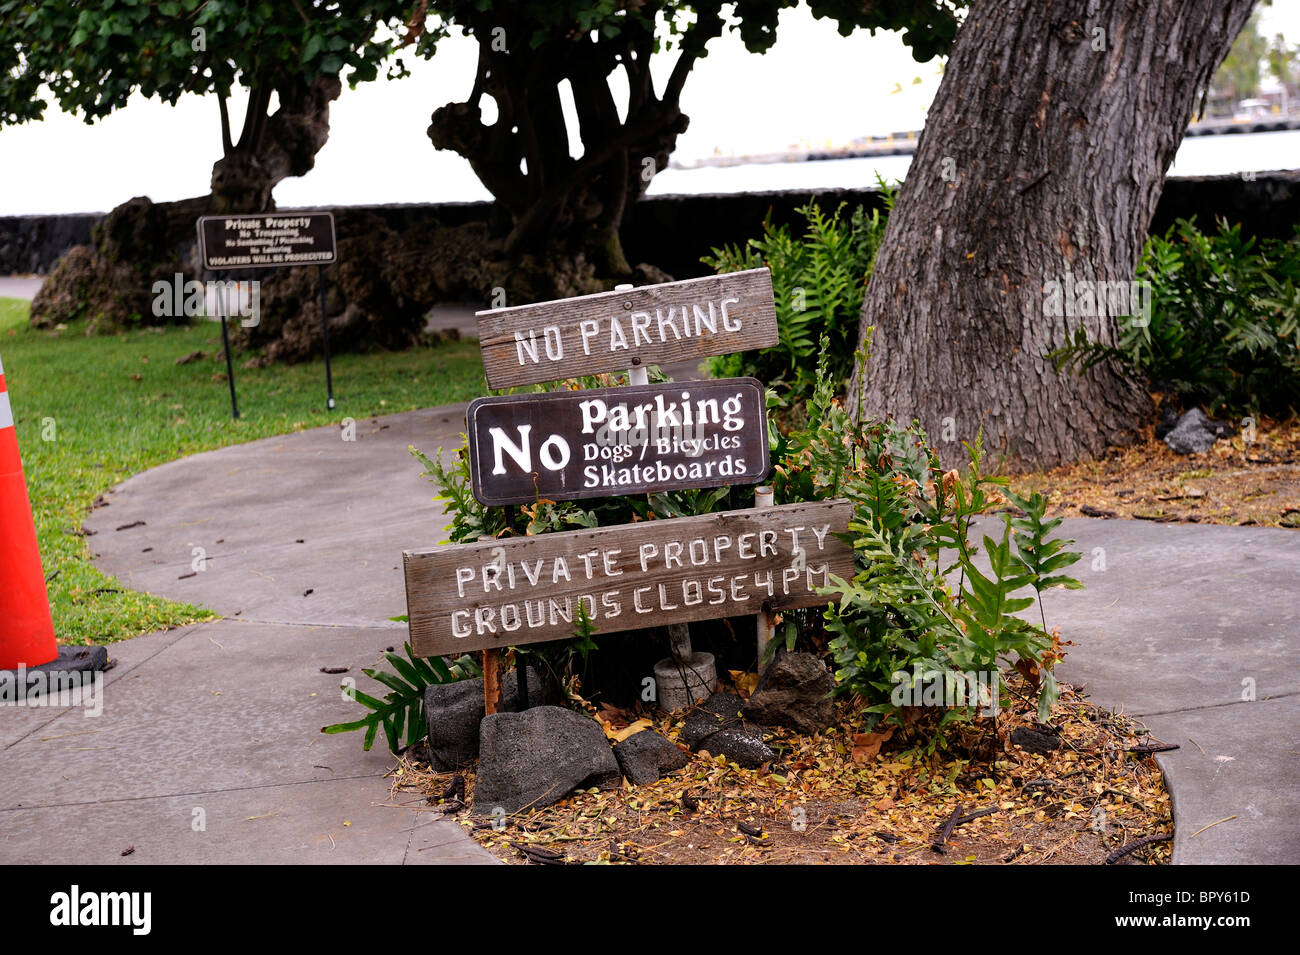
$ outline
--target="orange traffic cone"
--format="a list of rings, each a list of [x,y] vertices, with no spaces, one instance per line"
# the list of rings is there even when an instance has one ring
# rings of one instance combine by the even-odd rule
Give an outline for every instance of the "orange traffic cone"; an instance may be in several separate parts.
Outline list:
[[[49,663],[58,657],[58,652],[33,520],[18,448],[13,416],[2,364],[0,361],[0,671]]]
[[[0,361],[0,671],[28,669],[73,670],[102,669],[107,656],[102,647],[59,648],[56,642],[36,534],[18,448],[13,416],[2,363]]]

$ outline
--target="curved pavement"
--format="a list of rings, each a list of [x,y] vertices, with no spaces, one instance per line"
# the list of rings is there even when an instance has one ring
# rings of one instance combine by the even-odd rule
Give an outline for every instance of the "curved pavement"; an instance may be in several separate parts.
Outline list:
[[[454,824],[438,816],[389,809],[384,745],[364,755],[357,735],[322,736],[319,726],[357,716],[322,667],[374,665],[384,647],[399,645],[405,628],[387,619],[405,611],[400,551],[441,541],[445,520],[407,447],[458,447],[463,404],[359,421],[353,443],[337,428],[323,428],[197,455],[142,473],[110,492],[84,523],[99,566],[133,589],[210,606],[225,619],[115,644],[102,717],[87,721],[74,710],[11,710],[0,723],[5,771],[0,777],[0,861],[74,860],[90,862],[491,862]],[[1047,595],[1047,620],[1075,644],[1061,665],[1062,679],[1085,684],[1093,698],[1143,719],[1157,738],[1181,747],[1159,757],[1175,800],[1175,863],[1300,862],[1300,669],[1297,665],[1299,533],[1283,530],[1072,518],[1061,528],[1085,554],[1075,570],[1087,589]]]

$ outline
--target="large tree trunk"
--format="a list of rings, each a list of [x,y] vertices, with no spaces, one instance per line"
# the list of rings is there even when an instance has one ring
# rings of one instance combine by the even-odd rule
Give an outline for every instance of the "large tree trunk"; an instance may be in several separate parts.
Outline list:
[[[946,461],[957,462],[982,425],[986,449],[1013,466],[1055,466],[1125,442],[1149,402],[1143,388],[1103,365],[1079,377],[1056,373],[1045,354],[1083,326],[1090,339],[1113,344],[1117,331],[1116,313],[1091,315],[1087,296],[1073,309],[1051,294],[1055,285],[1131,280],[1169,166],[1198,98],[1248,16],[1255,0],[976,0],[959,34],[881,247],[863,307],[862,326],[876,326],[860,398],[863,415],[918,418]],[[849,406],[859,397],[855,381]]]

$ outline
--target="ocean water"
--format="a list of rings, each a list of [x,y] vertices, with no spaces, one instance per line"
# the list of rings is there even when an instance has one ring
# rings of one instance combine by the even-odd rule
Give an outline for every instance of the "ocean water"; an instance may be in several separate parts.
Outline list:
[[[865,188],[875,185],[877,173],[887,181],[901,180],[911,162],[912,156],[886,156],[882,157],[681,169],[668,168],[656,176],[647,191],[648,195],[690,194],[834,188]],[[1169,172],[1170,176],[1231,175],[1247,171],[1264,171],[1300,168],[1300,130],[1278,132],[1192,137],[1184,139]]]

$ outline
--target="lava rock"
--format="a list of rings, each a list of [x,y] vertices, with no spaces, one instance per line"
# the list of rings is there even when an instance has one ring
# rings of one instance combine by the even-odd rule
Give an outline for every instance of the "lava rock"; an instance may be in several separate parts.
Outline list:
[[[727,727],[739,726],[744,723],[740,714],[744,701],[737,695],[719,692],[712,694],[700,704],[688,712],[679,739],[694,750],[697,743],[709,735]]]
[[[1202,453],[1209,450],[1218,438],[1231,435],[1233,428],[1229,423],[1212,420],[1197,408],[1193,408],[1180,417],[1175,427],[1164,436],[1164,441],[1171,449],[1180,454]]]
[[[1085,503],[1078,508],[1084,516],[1096,518],[1112,519],[1117,517],[1117,512],[1112,510],[1094,507]]]
[[[776,754],[763,741],[761,731],[745,722],[740,715],[744,701],[734,694],[716,693],[688,713],[679,738],[694,751],[706,750],[712,756],[722,755],[745,768],[756,768],[774,759]]]
[[[490,816],[498,807],[508,813],[554,804],[576,788],[616,788],[622,782],[622,773],[600,725],[590,718],[560,707],[540,706],[518,713],[499,713],[485,716],[481,722],[480,757],[473,802],[473,814]]]
[[[741,708],[744,717],[762,725],[787,727],[805,735],[820,733],[833,722],[833,708],[829,695],[834,686],[834,678],[823,662],[812,653],[784,653],[773,662],[762,676],[754,692]]]
[[[426,688],[424,697],[431,768],[437,772],[451,771],[479,756],[480,724],[485,715],[483,683],[481,677],[442,685],[432,685]],[[518,671],[513,669],[507,672],[502,679],[502,710],[511,711],[538,706],[544,702],[543,684],[536,670],[530,667],[527,671],[528,707],[519,706]]]
[[[1052,752],[1060,747],[1059,735],[1051,731],[1022,726],[1014,729],[1010,736],[1010,741],[1013,745],[1017,745],[1027,752],[1045,755]]]
[[[1177,425],[1180,415],[1173,407],[1165,407],[1162,412],[1160,419],[1155,428],[1154,435],[1157,440],[1163,440]]]
[[[753,729],[728,727],[712,734],[701,741],[696,750],[715,756],[721,755],[743,768],[755,769],[774,760],[776,754],[763,740],[761,735]]]
[[[671,772],[685,767],[689,761],[688,755],[667,738],[651,730],[643,730],[614,745],[613,753],[625,777],[636,785],[644,785],[652,783]]]

